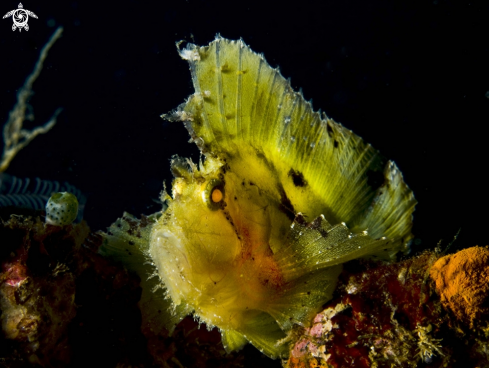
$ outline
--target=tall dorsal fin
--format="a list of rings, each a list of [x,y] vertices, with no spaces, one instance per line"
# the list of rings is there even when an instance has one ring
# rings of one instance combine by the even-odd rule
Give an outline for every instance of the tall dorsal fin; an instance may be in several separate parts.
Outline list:
[[[242,40],[232,41],[219,36],[207,46],[201,47],[191,44],[180,51],[180,55],[189,62],[195,92],[173,115],[173,119],[183,121],[191,136],[205,155],[213,155],[231,159],[240,157],[245,161],[251,155],[259,156],[270,170],[271,180],[276,180],[275,187],[296,212],[302,212],[310,221],[322,213],[331,224],[343,222],[354,232],[368,230],[370,236],[375,239],[385,236],[393,239],[390,256],[400,250],[406,251],[411,238],[412,214],[416,202],[412,192],[404,182],[401,173],[393,162],[385,160],[377,151],[355,134],[338,123],[313,110],[310,102],[305,101],[302,94],[293,90],[290,84],[277,69],[271,68],[262,56],[252,51]]]

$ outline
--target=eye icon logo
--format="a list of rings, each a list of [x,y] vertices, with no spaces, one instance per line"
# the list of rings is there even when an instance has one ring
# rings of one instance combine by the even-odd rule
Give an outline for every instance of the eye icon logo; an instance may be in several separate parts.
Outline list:
[[[22,3],[19,3],[18,8],[8,12],[8,13],[3,16],[3,20],[4,19],[8,17],[12,17],[13,21],[14,25],[13,23],[12,30],[14,31],[18,28],[20,33],[23,27],[27,32],[29,29],[29,27],[27,23],[28,21],[29,16],[33,17],[37,19],[38,18],[36,14],[35,14],[31,11],[24,9]]]

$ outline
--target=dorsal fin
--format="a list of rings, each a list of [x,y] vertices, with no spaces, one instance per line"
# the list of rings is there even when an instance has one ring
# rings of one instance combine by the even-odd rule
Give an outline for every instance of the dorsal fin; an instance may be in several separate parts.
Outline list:
[[[179,54],[189,62],[195,93],[173,115],[173,119],[183,121],[192,137],[204,154],[229,158],[252,153],[262,158],[277,182],[281,196],[287,199],[296,212],[302,212],[307,219],[311,220],[322,214],[333,225],[344,221],[353,232],[368,230],[370,236],[375,239],[385,236],[393,239],[390,256],[399,250],[406,251],[411,238],[412,214],[416,202],[411,191],[404,182],[401,173],[393,162],[385,160],[377,151],[351,131],[326,116],[314,111],[310,103],[304,100],[302,93],[294,91],[289,83],[277,69],[271,68],[262,56],[252,51],[242,40],[232,41],[219,37],[207,46],[200,47],[189,43]]]

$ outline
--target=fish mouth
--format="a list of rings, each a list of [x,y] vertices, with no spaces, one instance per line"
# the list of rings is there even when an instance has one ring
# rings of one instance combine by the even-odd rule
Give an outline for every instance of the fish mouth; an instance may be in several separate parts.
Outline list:
[[[176,305],[180,304],[189,290],[190,286],[186,280],[184,272],[191,267],[185,250],[184,239],[179,238],[176,232],[163,228],[153,229],[148,252],[156,269],[158,275],[165,286],[168,294]]]

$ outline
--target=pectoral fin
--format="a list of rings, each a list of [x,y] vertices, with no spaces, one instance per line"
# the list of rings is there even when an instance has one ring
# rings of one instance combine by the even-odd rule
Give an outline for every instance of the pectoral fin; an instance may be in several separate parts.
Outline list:
[[[287,239],[287,243],[275,257],[286,280],[293,280],[307,273],[316,271],[344,263],[350,260],[380,254],[389,247],[392,240],[387,238],[374,239],[369,236],[368,232],[354,233],[350,231],[344,223],[332,225],[322,216],[317,217],[314,221],[307,223],[302,215],[298,213],[291,227]]]
[[[230,330],[225,330],[227,331],[222,330],[221,333],[222,339],[222,343],[227,353],[228,353],[242,349],[248,342],[248,341],[243,335],[236,331]]]
[[[302,215],[298,214],[290,228],[285,245],[274,256],[286,282],[284,288],[276,299],[270,301],[266,310],[284,330],[290,330],[294,324],[306,326],[325,303],[332,298],[338,277],[342,269],[342,264],[353,259],[381,254],[384,249],[389,249],[390,238],[373,239],[365,231],[357,234],[351,232],[344,223],[332,226],[322,215],[308,224]]]
[[[240,325],[238,333],[264,354],[274,359],[287,356],[288,354],[288,346],[280,342],[286,337],[286,335],[272,316],[265,312],[253,310],[244,314],[242,326]],[[235,335],[236,342],[240,342]]]
[[[171,334],[176,326],[185,316],[191,312],[187,307],[186,303],[174,306],[170,299],[165,296],[165,291],[160,279],[157,275],[155,268],[149,260],[148,252],[149,242],[153,221],[151,217],[144,217],[140,220],[125,212],[123,216],[110,226],[107,233],[100,233],[104,238],[103,245],[99,248],[99,253],[120,262],[129,270],[137,273],[141,280],[142,293],[140,303],[143,321],[143,326],[157,332],[164,328]]]
[[[326,302],[332,298],[337,282],[338,277],[342,270],[342,265],[337,265],[331,267],[307,274],[288,283],[286,288],[279,298],[270,303],[267,312],[271,314],[283,330],[290,330],[295,324],[307,327]]]

